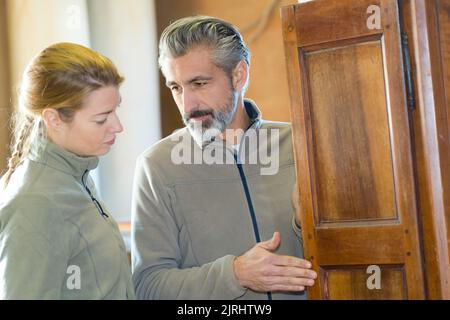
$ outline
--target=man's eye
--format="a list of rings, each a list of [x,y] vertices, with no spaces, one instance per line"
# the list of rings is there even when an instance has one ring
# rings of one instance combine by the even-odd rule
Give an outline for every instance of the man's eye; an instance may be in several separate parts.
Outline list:
[[[170,90],[175,92],[179,91],[179,87],[177,86],[172,86],[174,87],[170,87]]]
[[[199,87],[201,87],[207,84],[206,82],[195,82],[195,85]]]

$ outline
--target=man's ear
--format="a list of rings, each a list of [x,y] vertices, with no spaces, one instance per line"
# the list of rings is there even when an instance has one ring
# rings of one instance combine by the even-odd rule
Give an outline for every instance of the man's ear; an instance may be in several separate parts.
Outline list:
[[[52,108],[47,108],[42,111],[42,118],[47,128],[51,130],[52,131],[59,131],[61,128],[63,122],[57,110]]]
[[[245,61],[241,60],[236,66],[234,70],[233,71],[232,76],[233,88],[238,91],[242,90],[245,86],[247,82],[249,73],[249,67]]]

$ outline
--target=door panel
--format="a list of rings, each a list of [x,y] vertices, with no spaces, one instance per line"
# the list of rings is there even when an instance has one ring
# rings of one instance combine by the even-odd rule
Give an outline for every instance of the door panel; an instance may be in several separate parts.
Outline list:
[[[336,300],[348,299],[357,300],[368,299],[372,300],[379,299],[396,299],[394,300],[406,299],[407,295],[404,283],[405,274],[403,266],[387,266],[380,269],[383,276],[382,282],[384,287],[383,290],[368,289],[367,284],[367,275],[365,266],[357,266],[353,267],[348,267],[344,269],[325,268],[322,272],[325,276],[325,283],[329,293],[325,298]]]
[[[380,39],[332,49],[319,50],[305,54],[305,60],[307,79],[311,101],[310,105],[315,173],[317,184],[318,222],[353,221],[365,219],[397,219],[397,214],[395,209],[394,184],[390,140],[389,136],[386,97],[383,74],[382,45]]]

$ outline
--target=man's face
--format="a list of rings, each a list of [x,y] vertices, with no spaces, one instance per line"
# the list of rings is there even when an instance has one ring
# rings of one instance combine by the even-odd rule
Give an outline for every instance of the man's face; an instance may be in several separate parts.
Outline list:
[[[208,141],[225,130],[233,120],[237,109],[237,93],[234,89],[229,75],[213,63],[210,56],[211,50],[206,47],[201,46],[190,50],[186,55],[176,58],[166,58],[163,63],[162,69],[166,79],[166,84],[171,91],[174,99],[182,116],[183,121],[190,131],[192,135],[197,142],[202,144]]]

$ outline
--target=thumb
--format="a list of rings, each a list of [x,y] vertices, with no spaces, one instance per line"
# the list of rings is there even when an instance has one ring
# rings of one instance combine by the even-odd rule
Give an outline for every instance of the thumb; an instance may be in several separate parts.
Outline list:
[[[277,230],[276,232],[274,232],[273,236],[271,239],[260,243],[260,246],[265,249],[271,251],[275,251],[279,246],[281,242],[281,239],[280,234]]]

